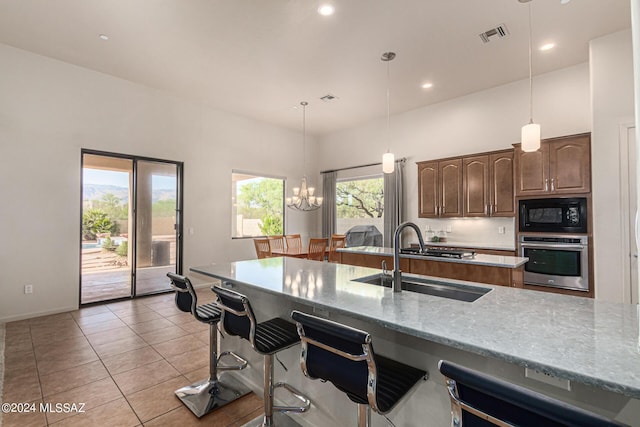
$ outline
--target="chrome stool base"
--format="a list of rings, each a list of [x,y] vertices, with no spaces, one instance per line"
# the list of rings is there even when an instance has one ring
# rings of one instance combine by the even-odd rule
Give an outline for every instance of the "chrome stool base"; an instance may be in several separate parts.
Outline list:
[[[217,360],[218,365],[217,366],[217,370],[220,371],[241,370],[246,368],[249,362],[243,358],[235,353],[231,351],[226,351],[221,353]],[[219,365],[225,355],[231,357],[238,364],[234,365]]]
[[[190,385],[176,390],[175,394],[191,412],[199,418],[210,412],[230,403],[251,392],[249,388],[236,379],[229,375],[221,374],[219,381],[212,381],[208,379],[202,380]]]
[[[271,421],[273,422],[270,424],[266,424],[263,414],[245,424],[241,427],[269,427],[273,426],[282,427],[301,427],[301,425],[299,424],[286,414],[282,412],[275,412],[272,416]]]

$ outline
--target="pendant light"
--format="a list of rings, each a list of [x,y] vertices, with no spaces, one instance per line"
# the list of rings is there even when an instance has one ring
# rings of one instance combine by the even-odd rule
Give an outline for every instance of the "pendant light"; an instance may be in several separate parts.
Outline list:
[[[306,175],[303,175],[300,186],[292,188],[293,196],[286,198],[286,203],[289,208],[300,211],[312,211],[321,207],[323,201],[323,197],[317,197],[314,195],[315,191],[315,187],[308,187]],[[300,104],[303,106],[303,168],[306,172],[306,107],[309,103],[303,100]]]
[[[520,3],[529,3],[528,7],[529,39],[529,90],[530,112],[530,119],[528,124],[522,127],[521,132],[521,149],[526,152],[530,152],[537,151],[540,147],[540,125],[533,122],[533,95],[532,64],[532,34],[531,11],[531,0],[519,0]]]
[[[393,52],[386,52],[382,54],[381,59],[382,61],[387,63],[387,91],[386,95],[387,99],[387,138],[388,142],[387,147],[387,152],[383,154],[382,161],[382,166],[383,172],[389,174],[394,172],[395,163],[395,159],[394,154],[390,152],[390,142],[391,138],[390,131],[390,81],[389,62],[393,60],[397,55]]]

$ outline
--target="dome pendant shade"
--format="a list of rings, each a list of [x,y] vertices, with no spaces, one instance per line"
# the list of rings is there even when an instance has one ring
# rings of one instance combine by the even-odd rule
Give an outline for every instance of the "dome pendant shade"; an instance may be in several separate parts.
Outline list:
[[[394,172],[395,160],[394,154],[389,152],[388,152],[383,155],[382,162],[382,167],[383,173],[388,173],[386,174],[392,173]]]
[[[525,152],[530,152],[537,151],[540,147],[540,125],[535,123],[530,123],[522,127],[521,132],[521,149]]]

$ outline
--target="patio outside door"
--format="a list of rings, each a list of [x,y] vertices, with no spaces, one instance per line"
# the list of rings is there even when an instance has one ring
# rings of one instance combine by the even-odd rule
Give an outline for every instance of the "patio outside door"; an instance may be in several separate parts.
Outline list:
[[[135,206],[136,226],[136,262],[134,295],[142,295],[170,290],[169,281],[166,276],[167,272],[176,272],[177,261],[178,221],[178,166],[172,163],[138,160],[136,172],[136,202]]]
[[[82,150],[82,226],[80,290],[80,303],[84,304],[170,291],[166,272],[181,272],[180,208],[181,202],[180,194],[182,170],[182,163]]]

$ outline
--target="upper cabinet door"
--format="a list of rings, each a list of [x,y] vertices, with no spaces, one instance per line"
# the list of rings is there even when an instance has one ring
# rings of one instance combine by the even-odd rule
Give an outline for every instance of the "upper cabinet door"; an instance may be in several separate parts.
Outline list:
[[[550,191],[556,194],[571,193],[586,193],[590,192],[590,183],[591,179],[590,174],[591,165],[590,160],[590,137],[588,134],[564,138],[552,141],[549,145],[550,177]]]
[[[440,217],[459,217],[463,215],[462,206],[463,202],[462,193],[462,157],[456,159],[441,161],[438,164],[440,180]]]
[[[489,154],[490,183],[491,187],[490,198],[490,216],[515,216],[514,178],[514,150],[510,150],[504,152]]]
[[[543,142],[539,150],[532,152],[523,152],[518,144],[515,149],[516,155],[516,196],[543,195],[548,193],[550,189],[549,174],[549,145]]]
[[[438,217],[438,162],[427,162],[418,164],[418,191],[419,195],[418,199],[419,205],[419,217]]]
[[[470,157],[463,158],[463,178],[464,216],[469,216],[484,217],[490,215],[490,187],[489,156],[485,155]]]

